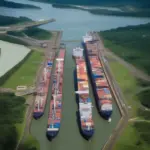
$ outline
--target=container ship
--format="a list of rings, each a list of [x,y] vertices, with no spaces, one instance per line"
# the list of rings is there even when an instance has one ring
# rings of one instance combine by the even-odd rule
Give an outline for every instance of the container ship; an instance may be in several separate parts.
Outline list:
[[[49,85],[50,81],[51,73],[53,65],[53,62],[55,57],[55,53],[53,53],[50,58],[48,58],[46,63],[45,64],[40,81],[37,88],[34,107],[33,113],[33,117],[36,119],[40,118],[44,113],[47,97]]]
[[[47,133],[46,131],[47,137],[50,141],[51,140],[58,134],[60,127],[62,115],[62,91],[63,81],[64,65],[65,51],[65,47],[61,47],[63,48],[60,48],[59,54],[56,60],[56,66],[53,78],[52,93],[50,104],[50,108],[48,118]]]
[[[87,34],[87,35],[83,37],[83,46],[85,50],[85,54],[87,66],[88,70],[92,85],[93,89],[93,91],[95,98],[97,106],[99,112],[102,117],[110,122],[111,121],[112,109],[112,94],[111,94],[109,85],[104,72],[103,69],[103,67],[98,56],[98,50],[97,41],[93,39],[91,35]]]
[[[89,90],[88,79],[86,65],[85,61],[83,57],[83,49],[80,48],[73,49],[73,50],[73,57],[75,58],[76,66],[76,68],[74,72],[74,76],[76,95],[78,106],[78,121],[80,129],[81,134],[88,140],[89,139],[93,136],[94,132],[94,123],[92,117],[92,104],[91,100],[89,96]],[[77,53],[74,53],[76,51],[78,51]],[[77,50],[75,49],[79,49]],[[79,51],[80,50],[80,53]]]

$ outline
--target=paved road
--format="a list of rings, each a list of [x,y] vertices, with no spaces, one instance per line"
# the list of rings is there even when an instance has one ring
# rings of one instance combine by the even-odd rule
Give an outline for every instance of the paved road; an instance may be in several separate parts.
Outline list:
[[[112,91],[114,98],[116,101],[118,105],[120,112],[122,116],[122,117],[119,122],[117,126],[114,130],[112,134],[106,143],[103,149],[106,150],[112,150],[114,145],[116,142],[122,131],[127,124],[128,122],[128,111],[126,102],[121,90],[120,89],[117,83],[112,74],[111,70],[107,61],[104,56],[104,53],[106,50],[102,41],[98,34],[94,33],[95,34],[92,34],[94,38],[98,40],[97,44],[99,51],[99,57],[103,66],[104,70],[106,76]]]
[[[13,25],[5,27],[0,27],[0,33],[4,33],[8,31],[20,31],[25,29],[26,28],[38,26],[52,22],[57,21],[54,19],[50,19],[46,20],[38,21],[28,22],[18,25]]]

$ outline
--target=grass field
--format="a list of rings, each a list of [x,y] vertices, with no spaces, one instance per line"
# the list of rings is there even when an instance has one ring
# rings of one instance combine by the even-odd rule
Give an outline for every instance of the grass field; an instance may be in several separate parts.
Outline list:
[[[51,32],[46,30],[35,27],[33,27],[28,29],[27,29],[23,31],[12,31],[6,32],[9,34],[14,36],[23,37],[26,35],[30,37],[34,38],[38,40],[47,40],[51,39],[52,35],[53,36]]]
[[[29,134],[26,139],[24,143],[21,147],[22,149],[27,150],[40,150],[40,146],[38,142],[35,138],[36,137],[34,137],[30,134]]]
[[[16,86],[21,85],[32,85],[34,81],[37,70],[42,60],[42,56],[40,52],[36,52],[34,51],[29,57],[23,65],[8,79],[3,86],[3,87],[7,88],[11,88],[16,89]]]
[[[143,110],[141,116],[139,113],[139,109],[140,109],[142,105],[141,105],[139,97],[135,94],[136,90],[141,87],[141,83],[140,85],[138,81],[129,71],[129,70],[118,62],[114,60],[111,56],[108,56],[108,61],[112,71],[113,75],[121,89],[124,95],[125,99],[126,103],[127,101],[128,106],[132,106],[131,107],[129,110],[130,117],[135,118],[139,117],[138,118],[139,120],[143,119],[150,118],[150,117],[147,117],[147,115],[149,115],[149,113],[144,111]],[[127,127],[124,130],[113,149],[116,150],[149,150],[149,146],[147,143],[150,141],[146,140],[149,138],[149,134],[146,134],[146,139],[145,136],[145,131],[143,130],[146,126],[145,125],[139,122],[129,122]],[[141,126],[140,130],[138,132],[138,129],[134,126],[136,125]],[[147,126],[150,127],[150,122]],[[143,138],[141,135],[143,135],[144,134]],[[144,117],[145,114],[146,117],[145,118]]]
[[[130,115],[130,117],[133,117],[137,115],[138,108],[139,108],[141,104],[140,105],[140,101],[139,101],[137,96],[135,94],[137,89],[138,91],[139,87],[139,86],[137,81],[135,77],[130,73],[128,69],[121,64],[114,60],[112,61],[110,61],[109,64],[110,66],[114,76],[120,88],[121,88],[125,98],[128,105],[129,106],[131,106],[131,109],[129,109]],[[108,59],[111,59],[112,59],[109,55]]]

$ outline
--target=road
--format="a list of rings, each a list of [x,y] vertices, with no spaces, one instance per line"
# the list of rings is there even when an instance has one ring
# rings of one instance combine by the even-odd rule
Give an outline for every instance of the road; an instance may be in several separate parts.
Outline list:
[[[127,125],[128,121],[128,110],[126,102],[121,90],[120,89],[115,79],[112,74],[111,70],[107,61],[104,56],[104,53],[106,50],[103,43],[101,39],[97,33],[92,33],[92,35],[97,41],[98,39],[97,44],[99,52],[99,58],[103,66],[104,72],[108,81],[109,84],[114,98],[115,99],[118,106],[121,114],[122,116],[117,126],[114,130],[110,137],[103,148],[103,150],[112,150],[114,145],[116,142],[121,133],[126,125]]]
[[[4,33],[3,34],[8,32],[9,31],[20,31],[25,29],[31,27],[39,26],[45,24],[56,21],[56,20],[52,18],[53,19],[44,20],[40,21],[26,22],[22,24],[17,25],[13,25],[5,27],[0,27],[0,33]]]

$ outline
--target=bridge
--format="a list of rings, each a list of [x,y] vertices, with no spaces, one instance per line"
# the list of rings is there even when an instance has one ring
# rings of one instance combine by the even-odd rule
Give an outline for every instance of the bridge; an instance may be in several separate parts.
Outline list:
[[[34,27],[49,23],[51,22],[55,22],[56,20],[52,18],[53,19],[43,20],[41,21],[40,19],[40,21],[26,22],[22,24],[18,25],[16,25],[6,26],[8,27],[4,26],[5,27],[0,26],[0,33],[5,33],[9,31],[19,31],[23,30],[27,28]]]

